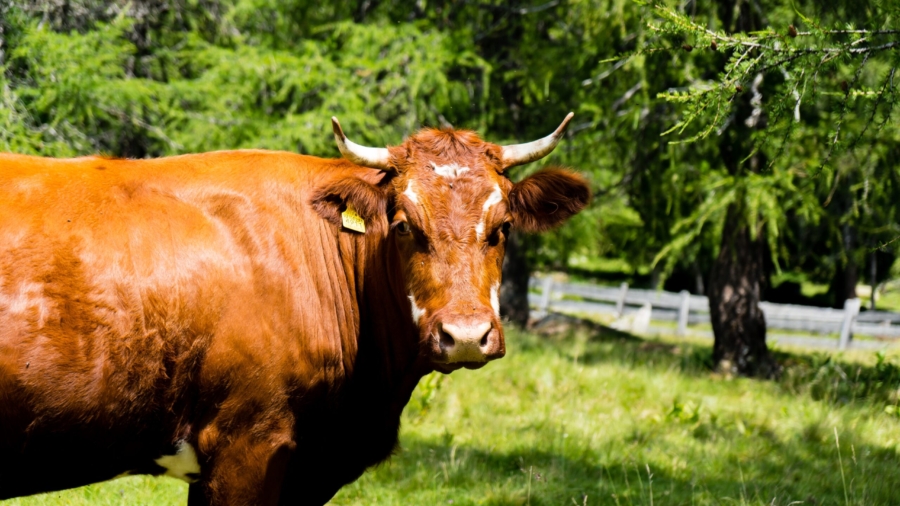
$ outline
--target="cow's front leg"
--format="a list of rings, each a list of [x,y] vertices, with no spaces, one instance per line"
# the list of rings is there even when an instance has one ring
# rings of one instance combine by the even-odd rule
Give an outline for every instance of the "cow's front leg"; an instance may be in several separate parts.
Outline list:
[[[262,506],[277,505],[287,466],[295,447],[294,442],[283,437],[260,437],[251,431],[246,434],[225,438],[217,443],[201,469],[201,480],[189,487],[188,506]]]

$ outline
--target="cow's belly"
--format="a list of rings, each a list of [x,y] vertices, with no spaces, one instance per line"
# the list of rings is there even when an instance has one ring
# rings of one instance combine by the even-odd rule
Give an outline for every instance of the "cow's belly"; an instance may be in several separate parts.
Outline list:
[[[176,435],[182,433],[173,419],[175,409],[186,414],[185,390],[173,388],[173,382],[180,377],[176,367],[171,343],[162,342],[158,334],[121,336],[93,333],[63,334],[44,328],[32,333],[8,334],[0,342],[0,493],[0,499],[77,487],[127,474],[167,474],[190,482],[200,477],[194,449],[180,446]]]
[[[99,434],[68,433],[34,437],[23,451],[3,450],[0,454],[0,499],[15,497],[78,487],[130,474],[168,475],[190,483],[199,479],[201,470],[193,446],[183,440],[174,444],[162,444],[155,442],[165,438],[160,437],[150,438],[148,434],[140,435],[119,433],[110,430],[105,437]]]

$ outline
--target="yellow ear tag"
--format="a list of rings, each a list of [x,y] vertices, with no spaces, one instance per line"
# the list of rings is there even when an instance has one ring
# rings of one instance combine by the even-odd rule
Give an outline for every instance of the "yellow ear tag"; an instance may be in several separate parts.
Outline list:
[[[341,215],[343,227],[347,229],[362,233],[366,232],[365,221],[358,214],[348,202],[345,212],[344,210]]]

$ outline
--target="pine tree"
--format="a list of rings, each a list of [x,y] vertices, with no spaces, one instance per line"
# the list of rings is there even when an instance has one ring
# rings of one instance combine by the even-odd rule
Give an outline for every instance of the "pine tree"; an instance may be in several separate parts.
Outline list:
[[[659,21],[650,25],[660,38],[639,51],[722,54],[726,58],[715,78],[709,74],[718,59],[692,55],[683,59],[698,66],[684,88],[662,92],[659,97],[679,106],[680,120],[665,133],[683,136],[672,143],[694,146],[716,142],[721,168],[710,167],[707,183],[700,186],[708,197],[691,216],[673,226],[673,239],[656,257],[670,269],[689,245],[705,234],[720,235],[719,253],[710,273],[710,309],[715,337],[714,362],[726,373],[771,376],[778,370],[765,345],[765,320],[758,303],[766,281],[764,263],[767,250],[776,269],[791,255],[781,255],[782,231],[789,220],[814,226],[837,215],[845,256],[844,273],[858,265],[859,245],[888,247],[897,233],[898,172],[882,154],[881,144],[894,144],[898,135],[890,119],[896,118],[894,76],[900,44],[900,31],[890,25],[900,11],[893,5],[871,5],[862,13],[849,5],[816,19],[795,13],[789,16],[772,9],[783,24],[777,29],[767,26],[764,17],[744,3],[720,3],[724,16],[734,12],[732,29],[710,27],[675,9],[659,5],[653,9]],[[838,302],[851,295],[856,283],[855,275],[848,275],[847,289],[838,295]],[[837,21],[858,20],[859,24],[830,29]],[[889,220],[876,227],[870,220],[875,217]]]

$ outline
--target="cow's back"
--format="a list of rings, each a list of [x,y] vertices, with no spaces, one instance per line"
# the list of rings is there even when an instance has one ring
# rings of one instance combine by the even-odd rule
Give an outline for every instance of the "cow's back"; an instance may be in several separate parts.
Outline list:
[[[351,294],[352,279],[334,253],[341,236],[310,210],[306,202],[309,184],[339,162],[283,153],[240,151],[136,161],[95,158],[60,160],[0,154],[0,477],[0,498],[29,490],[19,483],[27,473],[42,468],[43,482],[58,474],[54,489],[110,477],[124,470],[140,471],[177,439],[193,437],[214,406],[217,412],[247,409],[230,400],[241,390],[274,403],[289,403],[294,389],[326,389],[340,378],[348,345],[338,337],[352,335],[356,310]]]

